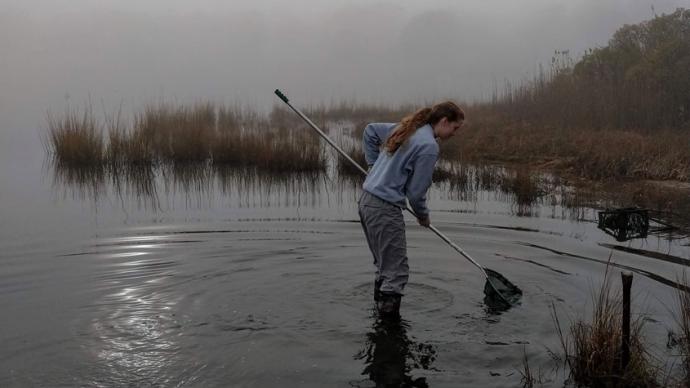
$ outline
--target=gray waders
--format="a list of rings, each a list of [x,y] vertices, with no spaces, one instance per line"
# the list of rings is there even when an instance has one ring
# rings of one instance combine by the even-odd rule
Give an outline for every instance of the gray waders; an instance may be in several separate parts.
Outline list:
[[[376,275],[375,282],[381,293],[402,295],[404,288],[408,281],[409,273],[408,259],[406,252],[406,246],[405,225],[401,208],[393,204],[383,200],[363,190],[359,203],[359,211],[360,219],[368,244],[374,258],[374,264],[376,268]]]

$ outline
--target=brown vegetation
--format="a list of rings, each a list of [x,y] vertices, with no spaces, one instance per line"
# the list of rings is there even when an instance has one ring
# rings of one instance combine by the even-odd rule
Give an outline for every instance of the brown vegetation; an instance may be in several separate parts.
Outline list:
[[[612,179],[648,179],[690,181],[690,132],[677,130],[658,131],[652,135],[632,130],[569,130],[534,126],[510,122],[506,119],[498,119],[485,112],[485,117],[478,113],[473,122],[468,124],[457,137],[442,145],[442,154],[449,159],[479,162],[483,161],[525,163],[538,167],[565,172],[572,175],[595,180]]]
[[[659,380],[660,376],[658,367],[654,366],[647,352],[642,333],[642,319],[636,319],[631,322],[630,343],[630,360],[628,366],[624,371],[621,367],[622,319],[622,298],[619,292],[613,292],[611,288],[611,267],[607,267],[603,283],[599,291],[593,295],[593,308],[591,320],[578,319],[571,325],[567,335],[563,332],[554,306],[553,315],[565,356],[565,360],[570,370],[571,377],[578,386],[597,387],[651,387],[660,386]]]
[[[361,171],[357,167],[353,166],[351,162],[342,156],[338,155],[337,164],[337,169],[340,174],[344,175],[359,176],[363,176]],[[344,150],[348,155],[351,158],[362,168],[367,169],[367,165],[364,153],[361,146],[351,145]]]
[[[684,271],[679,283],[686,287],[677,289],[677,304],[675,314],[674,313],[680,334],[678,341],[678,345],[680,345],[681,369],[683,375],[682,380],[678,385],[686,387],[690,386],[690,292],[688,292],[688,280]]]
[[[491,106],[515,120],[561,128],[630,129],[641,129],[651,131],[668,128],[690,129],[690,75],[687,70],[690,66],[690,9],[680,9],[670,14],[662,14],[642,23],[623,26],[616,31],[606,46],[592,49],[576,62],[570,57],[568,52],[556,52],[549,72],[541,71],[533,80],[517,86],[507,85],[502,92],[496,91]]]
[[[77,165],[98,165],[104,161],[105,153],[102,131],[91,109],[87,109],[81,114],[74,110],[68,108],[63,116],[57,117],[51,114],[48,115],[48,139],[47,148],[55,154],[58,163]]]
[[[527,353],[525,348],[523,348],[522,370],[518,370],[521,375],[521,383],[523,388],[532,388],[536,386],[537,383],[540,387],[544,384],[545,380],[541,369],[538,370],[536,376],[529,363]]]
[[[503,91],[495,90],[492,101],[468,107],[468,125],[456,142],[444,145],[446,157],[465,160],[490,160],[504,162],[525,162],[565,170],[574,175],[597,180],[616,178],[690,181],[690,72],[686,71],[690,64],[690,10],[680,9],[671,14],[658,16],[645,22],[620,28],[605,47],[589,50],[577,63],[565,52],[556,52],[549,71],[542,71],[531,80],[518,85],[507,84]]]
[[[105,129],[94,117],[90,108],[81,116],[69,109],[61,118],[48,117],[48,149],[58,162],[93,166],[105,164],[117,169],[127,165],[144,165],[178,163],[209,163],[243,167],[249,167],[278,172],[325,170],[326,161],[323,150],[318,141],[308,129],[278,119],[270,124],[257,113],[236,108],[217,107],[210,103],[199,103],[192,106],[176,106],[168,104],[151,105],[135,115],[133,124],[130,128],[124,123],[119,112],[105,119]],[[107,145],[103,140],[103,132],[107,132]]]

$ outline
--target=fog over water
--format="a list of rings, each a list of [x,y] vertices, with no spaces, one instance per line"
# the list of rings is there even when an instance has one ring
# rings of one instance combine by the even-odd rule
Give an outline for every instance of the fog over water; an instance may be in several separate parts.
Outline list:
[[[41,159],[38,136],[46,130],[46,111],[61,112],[67,105],[81,107],[90,100],[97,113],[122,105],[125,114],[138,110],[145,104],[160,99],[188,102],[204,99],[225,103],[239,102],[255,107],[267,107],[277,101],[271,91],[280,87],[298,104],[351,100],[388,103],[426,101],[448,97],[465,100],[486,98],[506,80],[517,81],[534,76],[540,64],[548,65],[555,50],[569,50],[575,58],[588,48],[605,44],[616,29],[626,23],[636,23],[653,17],[652,5],[656,13],[669,12],[688,3],[680,1],[557,1],[547,0],[458,2],[454,1],[275,1],[94,1],[0,0],[0,162],[4,167],[20,158]],[[9,187],[12,171],[0,167],[0,182]]]
[[[469,99],[488,97],[496,83],[532,76],[540,63],[548,65],[554,50],[568,50],[577,57],[587,48],[605,44],[614,31],[626,23],[634,23],[653,17],[652,5],[657,13],[672,11],[684,2],[623,0],[609,1],[454,1],[289,1],[198,1],[71,1],[67,2],[3,0],[0,9],[0,112],[3,134],[11,127],[41,125],[46,108],[62,109],[65,99],[82,104],[89,96],[98,103],[134,105],[160,97],[188,100],[240,101],[261,106],[275,102],[271,91],[280,86],[301,102],[317,102],[347,99],[378,102],[393,102],[450,97]]]
[[[442,1],[325,1],[227,1],[71,1],[67,2],[2,0],[0,4],[0,152],[0,161],[8,161],[36,146],[39,134],[45,131],[47,110],[61,111],[68,105],[81,107],[89,100],[99,113],[122,105],[125,113],[131,113],[145,104],[160,99],[188,102],[202,99],[228,103],[239,102],[256,107],[268,107],[276,101],[271,91],[279,87],[300,104],[350,100],[387,103],[432,101],[447,97],[465,100],[488,98],[496,85],[528,78],[537,73],[539,64],[548,65],[555,50],[569,50],[575,58],[588,48],[605,44],[613,32],[622,25],[649,19],[654,13],[670,12],[684,3],[676,1],[555,1],[547,0],[472,2]]]

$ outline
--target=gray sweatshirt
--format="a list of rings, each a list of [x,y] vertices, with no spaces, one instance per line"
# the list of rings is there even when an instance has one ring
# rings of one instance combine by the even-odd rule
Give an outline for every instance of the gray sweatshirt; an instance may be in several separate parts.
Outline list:
[[[432,127],[428,124],[418,128],[396,152],[391,154],[384,150],[380,152],[381,148],[392,129],[396,127],[396,123],[370,123],[365,129],[363,139],[363,147],[367,164],[372,167],[363,185],[364,190],[382,199],[392,203],[402,208],[406,207],[406,197],[412,209],[419,217],[426,217],[429,213],[426,203],[426,193],[431,184],[434,167],[439,155],[439,147],[434,137]]]

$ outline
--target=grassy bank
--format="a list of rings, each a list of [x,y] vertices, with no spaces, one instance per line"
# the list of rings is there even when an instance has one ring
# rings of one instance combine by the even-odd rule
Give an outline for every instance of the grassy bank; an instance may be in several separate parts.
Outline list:
[[[575,176],[595,180],[620,179],[690,181],[690,132],[681,130],[656,131],[652,133],[636,130],[623,130],[567,129],[531,125],[526,123],[512,122],[507,118],[492,117],[490,113],[480,110],[468,114],[471,120],[461,133],[450,141],[442,144],[442,152],[445,158],[471,162],[488,162],[519,163],[566,173]]]
[[[69,110],[58,116],[49,116],[47,142],[49,151],[62,163],[90,165],[104,163],[112,165],[197,162],[210,161],[215,164],[247,166],[284,171],[305,171],[325,169],[325,157],[318,138],[289,112],[277,108],[265,116],[250,110],[218,106],[206,102],[192,105],[150,105],[135,115],[131,125],[114,113],[100,124],[89,108],[82,112]],[[682,129],[649,131],[638,130],[567,129],[519,122],[498,114],[486,106],[472,105],[467,107],[468,123],[455,138],[441,144],[442,159],[478,163],[504,163],[521,164],[597,181],[610,180],[665,180],[690,182],[690,132]],[[355,115],[363,121],[351,121],[353,137],[361,138],[361,129],[368,121],[392,121],[392,114],[405,115],[393,109],[378,110],[373,107]],[[322,123],[342,118],[341,106],[337,111],[317,111]],[[347,151],[361,161],[360,149],[352,148]],[[338,165],[338,169],[347,170],[346,166]]]
[[[589,50],[576,61],[568,52],[556,52],[550,67],[519,83],[507,83],[502,90],[496,89],[491,100],[468,107],[468,125],[460,140],[444,147],[447,156],[469,160],[486,160],[527,163],[558,169],[573,175],[595,180],[618,179],[690,181],[690,72],[686,71],[690,62],[690,11],[682,8],[670,14],[655,15],[652,19],[636,24],[623,26],[614,33],[607,45]]]

